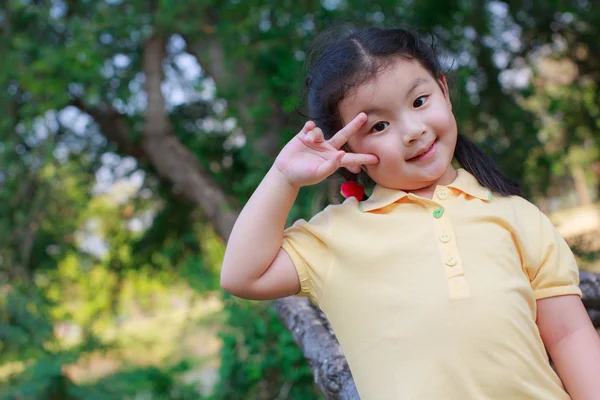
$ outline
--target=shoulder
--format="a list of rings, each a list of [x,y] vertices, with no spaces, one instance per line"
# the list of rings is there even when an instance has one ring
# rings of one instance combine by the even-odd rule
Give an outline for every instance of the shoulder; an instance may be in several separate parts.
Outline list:
[[[541,235],[543,231],[555,229],[548,217],[532,202],[520,196],[494,196],[482,211],[509,230],[522,245],[528,245],[532,237],[536,237]]]
[[[536,205],[530,201],[522,197],[518,196],[509,196],[505,198],[507,201],[515,211],[517,214],[524,216],[538,216],[543,213]]]
[[[520,221],[521,221],[526,225],[548,228],[553,226],[548,216],[540,210],[538,206],[524,198],[516,196],[512,196],[510,199],[512,205]]]
[[[498,212],[508,212],[512,214],[521,221],[524,220],[539,219],[543,214],[541,210],[532,202],[520,196],[493,196],[490,202],[490,205],[498,207]]]
[[[533,203],[523,198],[517,196],[510,198],[510,203],[515,213],[516,221],[514,234],[521,238],[526,246],[532,246],[539,249],[544,248],[549,245],[553,245],[558,241],[564,240],[561,236],[551,219]]]
[[[340,204],[331,204],[327,206],[321,211],[314,215],[308,221],[304,219],[300,219],[294,222],[293,227],[306,227],[310,226],[330,229],[336,222],[342,220],[346,221],[354,216],[360,215],[360,204],[354,197],[350,197]]]
[[[331,204],[327,206],[319,213],[314,216],[317,217],[318,215],[327,216],[331,219],[343,218],[347,218],[352,216],[361,214],[361,204],[355,197],[350,197],[345,199],[343,203],[337,204]]]

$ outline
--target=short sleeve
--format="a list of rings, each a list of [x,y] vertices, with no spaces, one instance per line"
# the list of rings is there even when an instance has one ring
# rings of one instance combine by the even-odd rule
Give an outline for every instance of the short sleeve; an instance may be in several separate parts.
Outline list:
[[[530,265],[526,265],[526,271],[529,276],[536,299],[573,294],[581,296],[581,291],[579,287],[579,270],[573,253],[564,239],[546,215],[536,208],[527,218],[530,222],[525,229],[531,229],[529,244],[532,257]]]
[[[301,291],[296,295],[309,297],[314,304],[319,305],[322,290],[323,282],[331,261],[331,256],[328,245],[330,236],[331,224],[331,216],[330,209],[327,208],[316,215],[308,222],[304,220],[297,221],[290,227],[285,230],[282,247],[290,257],[295,267],[299,277],[301,285]]]

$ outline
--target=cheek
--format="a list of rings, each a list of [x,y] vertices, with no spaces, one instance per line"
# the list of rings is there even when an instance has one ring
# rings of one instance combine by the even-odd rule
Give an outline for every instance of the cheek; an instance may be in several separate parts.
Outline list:
[[[362,139],[355,136],[350,138],[342,148],[343,150],[350,151],[354,153],[361,153],[363,150],[364,146]]]
[[[377,147],[373,145],[373,140],[362,137],[352,137],[347,143],[347,144],[353,153],[371,154],[375,153]]]
[[[442,139],[446,142],[456,140],[457,128],[456,123],[451,113],[449,115],[445,114],[439,114],[434,118],[430,120],[429,126],[434,129],[438,137]]]
[[[441,112],[435,114],[431,116],[430,121],[430,125],[435,127],[435,128],[444,130],[448,128],[451,122],[449,116],[445,113]]]

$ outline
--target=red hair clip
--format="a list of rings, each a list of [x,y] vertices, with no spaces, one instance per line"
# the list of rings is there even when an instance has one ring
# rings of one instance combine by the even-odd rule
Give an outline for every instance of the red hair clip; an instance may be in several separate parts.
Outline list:
[[[341,186],[340,192],[344,198],[355,197],[359,201],[363,200],[365,190],[363,186],[357,182],[353,181],[345,181]]]

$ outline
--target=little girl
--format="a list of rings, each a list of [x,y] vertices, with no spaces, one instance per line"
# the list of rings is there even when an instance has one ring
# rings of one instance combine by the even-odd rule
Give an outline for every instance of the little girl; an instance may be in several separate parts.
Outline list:
[[[429,399],[600,399],[600,341],[581,302],[577,267],[572,252],[545,215],[519,195],[518,187],[501,173],[487,154],[458,133],[447,84],[432,47],[410,32],[399,29],[342,31],[321,48],[306,80],[311,121],[282,149],[274,164],[244,208],[232,232],[223,263],[220,283],[231,294],[248,299],[272,299],[296,294],[307,296],[325,312],[345,353],[362,400]],[[301,187],[319,183],[340,168],[353,179],[376,184],[368,200],[349,196],[343,204],[330,206],[307,222],[302,219],[284,231],[286,219]],[[453,157],[463,167],[457,170],[452,166]],[[551,366],[546,349],[555,364],[558,375]]]

